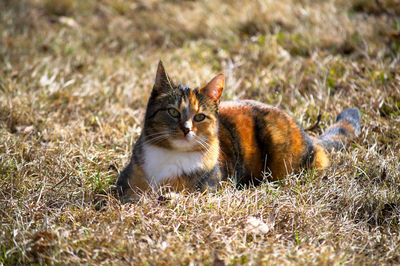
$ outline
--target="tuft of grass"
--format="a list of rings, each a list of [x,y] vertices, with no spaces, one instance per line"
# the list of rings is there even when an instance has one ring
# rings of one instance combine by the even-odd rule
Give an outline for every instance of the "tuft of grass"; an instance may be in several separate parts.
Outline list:
[[[223,1],[74,1],[23,0],[19,1],[0,1],[0,234],[0,263],[7,265],[36,264],[282,264],[400,264],[400,171],[398,159],[400,155],[399,29],[397,0],[340,1]],[[136,204],[123,205],[115,197],[115,180],[129,159],[131,150],[142,129],[142,120],[159,59],[163,60],[172,78],[187,85],[201,86],[217,73],[225,72],[227,79],[222,99],[252,98],[276,106],[292,114],[304,128],[309,128],[321,113],[321,122],[309,134],[318,135],[335,120],[335,116],[345,107],[358,107],[362,114],[361,135],[344,150],[331,153],[332,165],[325,171],[302,171],[276,183],[265,181],[261,186],[237,189],[230,183],[223,184],[215,194],[183,193],[161,198],[155,194],[149,194]]]

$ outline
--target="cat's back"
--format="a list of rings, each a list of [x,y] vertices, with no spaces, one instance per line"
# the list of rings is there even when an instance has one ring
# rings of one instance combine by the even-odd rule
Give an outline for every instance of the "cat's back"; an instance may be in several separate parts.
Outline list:
[[[262,110],[263,111],[276,111],[280,112],[280,109],[277,108],[270,105],[253,100],[237,100],[235,101],[222,101],[219,106],[219,111],[221,116],[229,116],[231,115],[240,113],[244,115],[256,115],[259,114],[255,112]]]
[[[284,126],[280,123],[288,123],[294,122],[292,118],[286,113],[280,109],[273,106],[256,101],[252,100],[239,100],[235,101],[225,101],[221,102],[219,107],[220,119],[224,121],[228,120],[238,126],[248,128],[252,126],[256,127],[258,123],[264,124],[269,121],[272,123],[278,123],[277,127],[278,126]]]

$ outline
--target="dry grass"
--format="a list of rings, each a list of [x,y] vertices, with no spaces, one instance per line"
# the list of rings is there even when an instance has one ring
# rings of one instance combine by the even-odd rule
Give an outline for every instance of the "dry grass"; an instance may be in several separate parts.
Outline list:
[[[256,1],[151,1],[5,0],[0,3],[0,264],[69,264],[73,263],[158,264],[275,264],[400,264],[400,259],[400,64],[400,4],[398,0]],[[141,129],[141,120],[154,77],[156,64],[162,58],[171,76],[187,85],[198,86],[222,70],[228,77],[223,99],[251,98],[275,105],[293,114],[304,128],[312,125],[320,111],[323,118],[316,135],[333,121],[335,115],[345,107],[356,106],[362,111],[362,134],[346,151],[332,153],[332,167],[324,172],[301,172],[278,184],[265,183],[261,187],[237,190],[228,184],[215,194],[177,195],[166,203],[150,195],[137,204],[121,205],[110,192],[118,174],[127,162],[132,147]]]

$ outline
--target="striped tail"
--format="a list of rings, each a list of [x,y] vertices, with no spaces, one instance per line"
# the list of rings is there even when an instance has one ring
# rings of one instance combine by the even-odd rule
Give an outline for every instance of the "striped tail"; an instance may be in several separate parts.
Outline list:
[[[360,131],[360,122],[361,114],[357,108],[348,108],[343,111],[338,115],[335,123],[326,130],[324,134],[317,138],[322,142],[322,145],[327,149],[333,148],[338,150],[343,148],[346,143],[357,136]]]

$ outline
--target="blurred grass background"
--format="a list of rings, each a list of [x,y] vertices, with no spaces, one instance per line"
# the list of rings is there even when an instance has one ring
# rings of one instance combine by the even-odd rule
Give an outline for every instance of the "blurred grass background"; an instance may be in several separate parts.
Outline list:
[[[0,5],[0,204],[1,230],[0,234],[1,262],[6,265],[35,263],[46,264],[96,263],[135,264],[219,264],[355,264],[400,263],[400,190],[399,186],[400,84],[400,2],[396,0],[252,1],[204,0],[155,1],[91,0],[1,0]],[[279,185],[267,182],[260,187],[239,191],[228,185],[214,195],[178,195],[169,203],[159,203],[153,194],[136,205],[120,205],[110,192],[119,172],[127,162],[133,145],[141,131],[142,119],[155,74],[157,63],[162,59],[172,79],[190,86],[200,86],[221,71],[228,76],[222,99],[255,99],[278,107],[290,113],[306,128],[314,123],[319,113],[323,115],[319,127],[309,134],[320,134],[344,107],[358,107],[362,113],[362,134],[346,151],[332,153],[332,168],[323,172],[304,172],[290,177]],[[248,229],[253,218],[257,219],[269,229]]]

